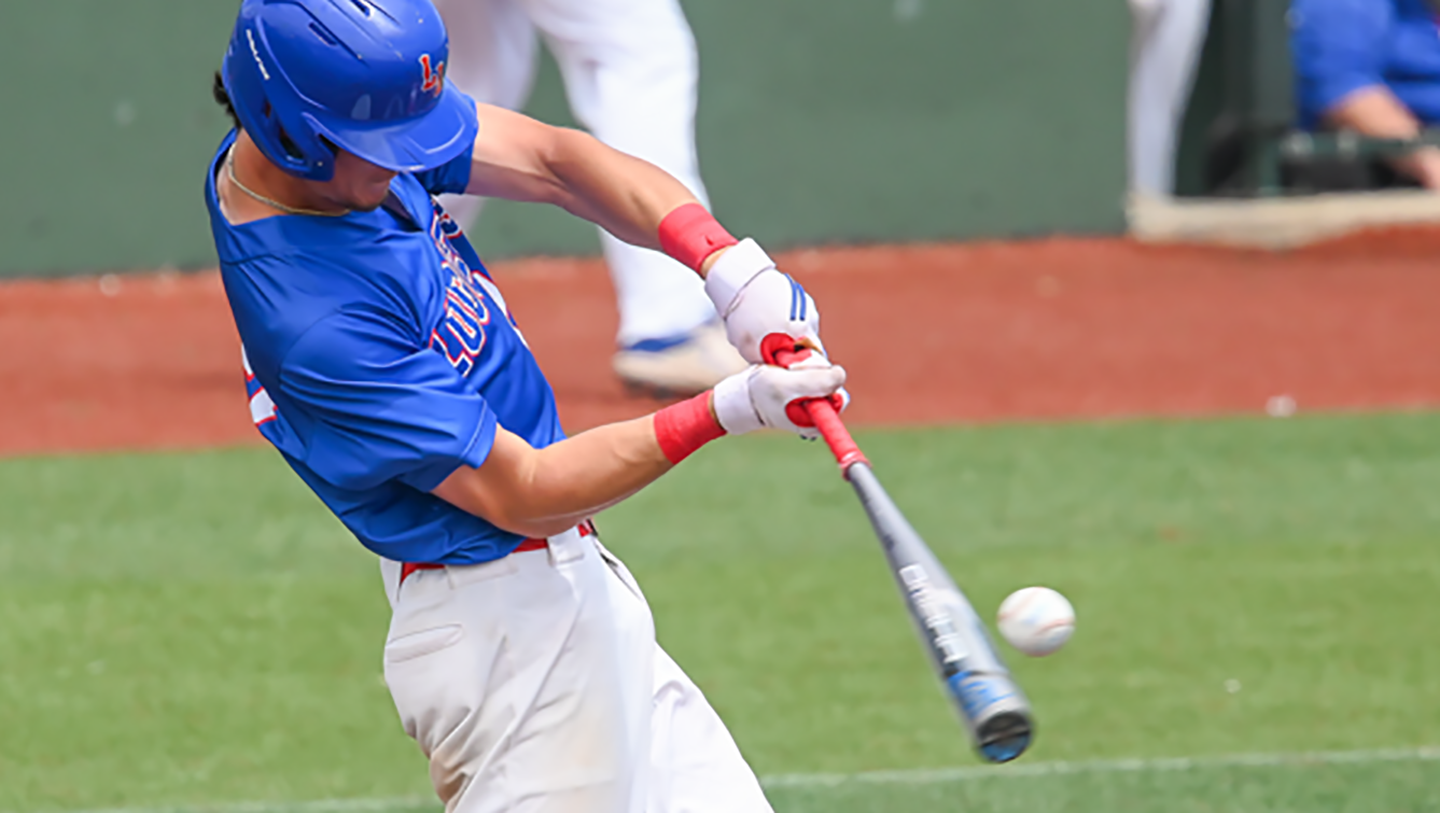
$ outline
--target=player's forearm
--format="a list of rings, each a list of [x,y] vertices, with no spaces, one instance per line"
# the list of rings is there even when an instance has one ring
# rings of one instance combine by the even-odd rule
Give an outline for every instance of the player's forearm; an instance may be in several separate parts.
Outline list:
[[[624,241],[647,248],[661,249],[658,231],[662,219],[685,204],[699,202],[684,184],[656,166],[612,148],[581,131],[550,126],[513,112],[481,105],[481,124],[472,155],[471,175],[466,191],[471,194],[560,206],[575,215],[595,223]]]
[[[1333,127],[1355,131],[1367,136],[1378,138],[1411,139],[1422,132],[1422,122],[1385,86],[1376,86],[1359,90],[1347,96],[1325,114],[1326,123]],[[1392,158],[1390,162],[1397,170],[1414,178],[1427,188],[1440,188],[1440,148],[1423,147],[1408,154]]]
[[[1325,122],[1333,128],[1353,130],[1363,135],[1379,138],[1412,138],[1420,133],[1420,123],[1410,110],[1384,86],[1374,86],[1355,91],[1344,97],[1325,114]]]
[[[561,523],[561,530],[627,498],[659,478],[674,465],[664,456],[656,439],[651,415],[634,420],[597,427],[537,451],[525,486],[528,497],[525,506],[528,515],[536,521]]]
[[[763,428],[782,428],[802,434],[807,432],[790,418],[791,406],[807,399],[825,399],[838,411],[845,406],[843,370],[808,349],[790,354],[790,368],[757,365],[721,381],[714,389],[640,419],[602,426],[538,450],[518,436],[499,427],[489,454],[479,468],[460,467],[432,491],[435,495],[506,530],[530,536],[552,536],[643,488],[707,443],[727,434],[741,434]]]
[[[613,149],[585,134],[576,132],[559,140],[548,158],[550,168],[559,182],[559,198],[556,203],[577,216],[595,223],[627,243],[659,250],[658,227],[664,216],[685,204],[698,202],[694,195],[678,180],[654,165]]]
[[[648,417],[598,427],[542,449],[534,449],[521,438],[501,429],[488,459],[477,469],[462,467],[433,491],[437,496],[504,529],[529,536],[549,536],[565,530],[643,488],[672,467],[656,439],[652,418]]]

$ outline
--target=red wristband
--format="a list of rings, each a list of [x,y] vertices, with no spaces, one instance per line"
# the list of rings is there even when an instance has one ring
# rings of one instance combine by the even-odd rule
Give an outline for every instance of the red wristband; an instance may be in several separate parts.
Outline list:
[[[674,209],[661,220],[658,231],[659,239],[663,252],[699,273],[703,262],[715,252],[739,242],[699,203],[688,203]]]
[[[663,453],[672,464],[677,464],[708,442],[726,434],[724,428],[720,425],[711,408],[711,392],[707,391],[685,401],[665,407],[654,414],[653,422],[657,440]]]

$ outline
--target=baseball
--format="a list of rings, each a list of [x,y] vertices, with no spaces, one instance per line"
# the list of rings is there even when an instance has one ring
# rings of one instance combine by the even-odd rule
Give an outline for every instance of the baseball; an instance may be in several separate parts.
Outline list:
[[[1033,586],[1018,590],[1008,596],[999,607],[997,621],[1000,632],[1009,643],[1024,654],[1035,657],[1045,656],[1058,650],[1070,639],[1075,627],[1075,613],[1069,601],[1057,591],[1045,587]]]

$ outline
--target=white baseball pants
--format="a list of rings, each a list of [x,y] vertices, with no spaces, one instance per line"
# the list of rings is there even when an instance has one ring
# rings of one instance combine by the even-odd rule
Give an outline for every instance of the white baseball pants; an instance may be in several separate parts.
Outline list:
[[[530,94],[538,62],[537,29],[560,67],[570,107],[577,121],[607,145],[655,164],[679,179],[702,201],[708,199],[699,174],[694,132],[699,61],[693,36],[677,0],[436,0],[450,35],[450,61],[446,76],[478,102],[514,109],[521,108]],[[621,345],[680,335],[716,317],[697,275],[661,253],[626,244],[601,229],[601,240],[617,295],[620,319],[618,341]],[[445,195],[441,202],[458,222],[468,226],[479,212],[480,199]]]
[[[650,610],[627,568],[594,539],[572,530],[551,539],[549,550],[522,552],[482,565],[418,571],[399,584],[400,564],[382,560],[382,573],[394,612],[385,652],[384,674],[405,730],[429,758],[432,784],[450,813],[772,813],[756,779],[720,719],[699,690],[656,643]]]
[[[1173,195],[1176,153],[1180,129],[1208,28],[1210,0],[1130,0],[1132,23],[1128,100],[1129,182],[1131,190],[1145,195],[1167,197]]]

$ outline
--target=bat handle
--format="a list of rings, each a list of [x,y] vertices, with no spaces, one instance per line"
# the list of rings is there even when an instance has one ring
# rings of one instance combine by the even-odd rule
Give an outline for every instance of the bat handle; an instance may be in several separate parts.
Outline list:
[[[869,461],[854,440],[832,404],[825,400],[813,399],[805,402],[804,406],[834,455],[841,470],[847,476],[852,465],[859,463],[869,465]]]
[[[843,474],[848,478],[849,469],[858,462],[869,466],[869,462],[852,437],[835,408],[829,401],[822,399],[809,399],[803,402],[803,406],[831,450]],[[785,367],[808,356],[813,351],[808,348],[796,345],[792,341],[782,345],[768,340],[773,337],[768,337],[762,349],[766,358],[770,363]]]

